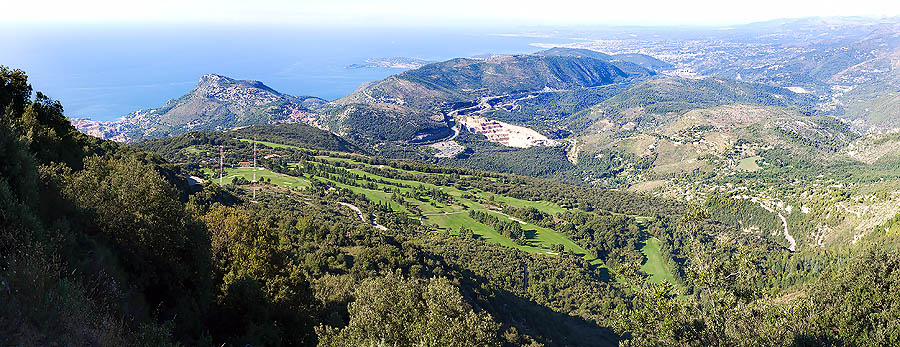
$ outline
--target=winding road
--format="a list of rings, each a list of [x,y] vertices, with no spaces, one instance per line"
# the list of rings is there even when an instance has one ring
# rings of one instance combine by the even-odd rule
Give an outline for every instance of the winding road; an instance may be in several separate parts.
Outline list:
[[[377,223],[377,216],[373,214],[373,219],[371,222],[366,219],[361,209],[354,205],[349,203],[341,202],[337,203],[347,207],[356,212],[360,219],[364,222],[371,225],[376,228],[383,231],[388,230],[388,228],[384,226]]]
[[[776,213],[782,222],[783,228],[783,233],[786,240],[790,243],[789,250],[793,252],[796,251],[796,241],[789,233],[787,224],[786,219],[780,212],[776,212],[773,208],[766,206],[761,199],[758,199],[754,197],[750,197],[751,201],[758,203],[762,208],[772,213]]]
[[[793,252],[796,251],[796,242],[794,238],[789,234],[786,219],[781,213],[777,213],[778,217],[782,220],[784,236],[790,244],[789,250]]]

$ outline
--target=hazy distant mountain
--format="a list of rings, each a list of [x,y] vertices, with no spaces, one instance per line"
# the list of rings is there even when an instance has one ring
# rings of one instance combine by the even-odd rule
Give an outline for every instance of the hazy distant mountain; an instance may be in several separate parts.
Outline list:
[[[612,55],[596,51],[585,49],[558,47],[553,48],[535,53],[535,55],[548,56],[564,56],[592,58],[611,62],[623,70],[634,69],[629,64],[633,64],[645,69],[656,71],[662,71],[674,68],[673,64],[669,63],[648,55],[635,53],[623,54],[616,54]]]
[[[267,124],[292,123],[303,121],[314,124],[316,116],[310,109],[323,104],[325,100],[313,97],[296,97],[280,93],[258,81],[235,80],[221,75],[209,74],[203,76],[193,90],[181,97],[171,100],[164,106],[158,108],[137,111],[124,116],[119,121],[101,122],[85,120],[73,120],[73,124],[80,130],[92,135],[128,142],[148,138],[175,135],[197,130],[225,130],[241,126]]]

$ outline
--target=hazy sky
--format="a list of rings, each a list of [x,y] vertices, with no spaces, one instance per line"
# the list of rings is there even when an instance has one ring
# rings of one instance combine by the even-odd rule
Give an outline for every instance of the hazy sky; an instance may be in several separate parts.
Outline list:
[[[894,16],[900,14],[900,1],[853,0],[831,1],[754,0],[748,1],[710,0],[618,0],[614,1],[534,0],[391,0],[387,1],[369,0],[196,0],[80,0],[27,0],[23,1],[6,1],[0,14],[0,22],[183,22],[295,24],[317,26],[437,26],[573,25],[670,24],[705,25],[738,24],[772,19],[814,16]]]

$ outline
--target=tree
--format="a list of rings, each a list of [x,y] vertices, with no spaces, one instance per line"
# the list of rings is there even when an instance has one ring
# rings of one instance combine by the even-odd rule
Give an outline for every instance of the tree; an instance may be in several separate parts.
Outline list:
[[[84,169],[61,178],[62,195],[72,201],[89,229],[97,230],[100,237],[110,242],[126,272],[150,305],[147,309],[161,305],[165,308],[164,313],[188,322],[197,321],[204,308],[193,304],[210,294],[209,239],[203,227],[186,212],[184,204],[177,199],[178,195],[173,186],[160,175],[153,167],[130,156],[119,159],[109,159],[95,156],[85,159]]]
[[[320,326],[318,330],[321,346],[334,346],[391,345],[398,346],[499,346],[498,332],[499,324],[495,323],[488,314],[474,312],[460,294],[458,289],[445,278],[425,280],[406,279],[398,274],[391,273],[383,277],[372,278],[363,282],[354,293],[356,299],[349,307],[350,323],[342,329]]]
[[[203,218],[210,233],[212,253],[220,289],[217,300],[218,308],[210,324],[217,339],[243,344],[271,345],[279,342],[289,346],[311,343],[314,316],[318,307],[310,286],[299,267],[291,262],[288,254],[279,247],[279,238],[272,226],[263,221],[255,220],[248,211],[230,207],[218,206],[211,209]]]

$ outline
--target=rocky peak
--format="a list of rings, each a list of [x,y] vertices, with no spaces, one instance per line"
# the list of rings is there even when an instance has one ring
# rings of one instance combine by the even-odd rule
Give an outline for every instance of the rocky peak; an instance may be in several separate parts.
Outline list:
[[[208,85],[219,85],[229,83],[234,83],[234,80],[225,76],[220,75],[216,74],[204,74],[201,78],[197,86]]]
[[[262,96],[271,94],[271,96],[281,96],[281,94],[259,81],[247,80],[236,80],[222,75],[214,74],[206,74],[201,77],[199,82],[195,87],[193,93],[208,97],[217,97],[241,95],[245,96],[250,95]]]

